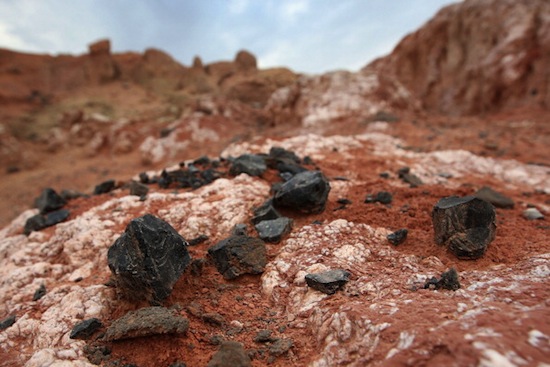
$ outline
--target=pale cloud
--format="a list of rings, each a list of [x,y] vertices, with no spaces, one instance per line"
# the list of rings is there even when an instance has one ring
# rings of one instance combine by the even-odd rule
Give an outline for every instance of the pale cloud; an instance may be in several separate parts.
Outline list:
[[[28,44],[24,41],[18,36],[12,33],[9,27],[5,24],[0,23],[0,47],[18,50],[34,51],[32,46]]]
[[[301,15],[307,13],[309,9],[309,0],[293,0],[288,1],[282,2],[281,7],[281,13],[284,19],[288,21],[293,22]]]
[[[235,15],[239,15],[245,13],[249,5],[249,0],[230,0],[228,4],[228,8],[230,13]]]

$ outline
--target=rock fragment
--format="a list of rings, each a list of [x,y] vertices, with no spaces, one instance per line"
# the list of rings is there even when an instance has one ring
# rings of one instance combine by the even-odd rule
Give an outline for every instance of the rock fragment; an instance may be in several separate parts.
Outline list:
[[[244,154],[234,159],[230,168],[230,174],[234,176],[245,173],[251,176],[260,176],[264,173],[267,168],[264,157],[259,155],[251,154]]]
[[[69,217],[70,213],[68,210],[64,209],[60,209],[49,213],[45,216],[45,227],[49,227],[61,222],[62,222]]]
[[[454,291],[459,290],[461,286],[459,281],[458,272],[453,267],[447,271],[443,272],[440,279],[433,277],[427,281],[425,285],[424,284],[424,289],[428,289],[432,288],[439,289],[445,289]]]
[[[116,183],[115,180],[111,179],[106,181],[105,181],[95,186],[93,194],[98,195],[106,193],[113,191],[116,187]]]
[[[148,214],[130,221],[125,231],[108,250],[108,264],[117,287],[128,299],[145,300],[154,303],[159,303],[169,296],[174,285],[190,262],[190,256],[187,249],[187,243],[172,226],[163,220],[152,215]]]
[[[209,367],[248,367],[252,366],[251,361],[246,352],[242,344],[234,341],[224,341],[221,345],[220,349],[215,353],[207,365]]]
[[[291,175],[305,171],[307,170],[300,165],[301,161],[299,157],[295,153],[280,147],[272,147],[267,158],[267,163],[270,168],[278,170],[282,174],[287,173]]]
[[[105,341],[110,341],[140,337],[164,334],[185,334],[189,326],[189,321],[184,317],[179,315],[177,311],[163,307],[147,307],[135,311],[131,311],[115,321],[107,328],[104,338]]]
[[[215,245],[208,249],[208,253],[212,260],[217,270],[222,274],[225,279],[234,279],[243,274],[259,274],[263,273],[267,260],[265,243],[260,239],[251,237],[244,235],[234,235],[219,242]]]
[[[56,191],[51,188],[45,188],[42,192],[40,196],[35,200],[35,205],[39,210],[41,214],[45,214],[52,211],[62,208],[66,203],[66,202]]]
[[[384,191],[379,192],[375,194],[377,195],[368,195],[364,202],[367,203],[373,203],[378,202],[382,204],[389,204],[392,202],[393,198],[392,194],[388,192]]]
[[[16,317],[15,315],[11,315],[0,321],[0,331],[4,330],[11,326],[15,323],[16,319]]]
[[[291,339],[285,338],[275,340],[272,345],[269,346],[270,361],[273,362],[275,358],[284,354],[288,352],[293,345],[293,341]]]
[[[476,192],[473,196],[486,201],[492,204],[497,208],[512,209],[514,206],[514,201],[510,198],[496,191],[489,187],[485,186]]]
[[[281,207],[288,208],[300,211],[304,213],[321,213],[325,208],[330,188],[329,182],[321,172],[317,171],[304,171],[295,175],[289,180],[282,185],[276,193],[273,200],[275,207]]]
[[[276,340],[278,339],[274,338],[270,335],[273,333],[269,330],[264,330],[259,330],[254,339],[254,342],[259,343],[264,343],[271,342]]]
[[[142,183],[132,180],[129,185],[130,196],[131,195],[142,197],[146,195],[148,195],[147,194],[149,190],[148,186]]]
[[[86,320],[85,320],[78,323],[74,326],[70,334],[70,339],[79,339],[86,340],[90,338],[95,332],[103,326],[100,320],[96,318],[91,318]]]
[[[400,229],[388,235],[387,236],[388,241],[394,245],[396,246],[402,244],[406,239],[408,234],[408,230],[406,229]]]
[[[421,179],[417,176],[410,172],[410,168],[408,167],[404,167],[398,170],[398,177],[404,182],[409,184],[411,188],[417,187],[422,185],[423,183]]]
[[[432,211],[432,218],[435,235],[435,242],[440,245],[446,245],[459,259],[476,259],[481,257],[485,252],[489,243],[494,239],[496,230],[495,219],[496,214],[493,205],[476,197],[470,196],[463,197],[451,196],[439,200],[434,207]]]
[[[326,294],[332,295],[346,283],[347,283],[351,274],[347,271],[342,269],[334,269],[336,270],[331,270],[320,273],[311,274],[307,274],[305,278],[307,285],[311,288],[319,291]]]
[[[40,286],[35,292],[32,299],[34,301],[40,300],[44,295],[46,295],[47,290],[44,284],[41,284]]]
[[[265,220],[255,225],[256,231],[258,232],[258,236],[264,241],[273,243],[277,243],[281,241],[282,237],[289,233],[292,227],[292,219],[285,217],[275,219],[271,220]]]
[[[33,231],[38,231],[45,228],[52,226],[63,221],[69,217],[70,213],[67,209],[60,209],[49,213],[45,215],[37,214],[29,218],[26,222],[24,228],[24,234],[29,235]]]
[[[262,221],[276,219],[281,217],[281,215],[273,206],[272,199],[269,199],[259,207],[254,210],[254,216],[251,220],[253,224],[257,224]]]
[[[544,215],[536,208],[528,208],[523,212],[523,216],[527,219],[529,220],[533,220],[544,219]]]

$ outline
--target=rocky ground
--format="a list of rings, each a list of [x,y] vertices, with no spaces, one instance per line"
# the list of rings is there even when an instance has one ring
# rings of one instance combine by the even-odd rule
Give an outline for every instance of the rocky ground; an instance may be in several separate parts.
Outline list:
[[[550,366],[550,250],[548,217],[550,213],[550,130],[546,90],[539,85],[544,78],[545,33],[533,31],[532,20],[542,29],[548,24],[543,0],[510,11],[511,2],[466,1],[442,11],[428,25],[403,41],[385,65],[381,59],[358,73],[337,72],[316,76],[293,76],[260,89],[261,100],[250,100],[252,79],[268,77],[247,67],[254,64],[247,54],[239,54],[234,62],[205,67],[199,61],[183,74],[189,79],[200,68],[204,83],[233,74],[214,95],[196,95],[182,88],[194,100],[179,112],[166,110],[166,100],[144,87],[120,104],[129,109],[142,104],[154,111],[142,119],[100,113],[84,103],[81,113],[69,108],[46,141],[31,142],[3,131],[2,153],[19,151],[21,160],[4,162],[8,173],[0,180],[5,226],[0,231],[0,366],[362,366],[367,364],[387,366]],[[453,94],[453,109],[439,88],[453,84],[451,76],[417,89],[391,68],[409,64],[414,43],[445,28],[449,30],[427,53],[438,61],[447,41],[453,45],[466,28],[479,35],[473,16],[488,17],[489,12],[506,14],[517,30],[488,43],[478,41],[472,49],[497,47],[500,57],[523,48],[522,37],[529,38],[529,57],[508,67],[522,74],[531,60],[539,77],[505,79],[519,88],[537,88],[537,94],[507,93],[493,105],[485,100],[475,104],[477,89]],[[119,56],[111,58],[101,43],[89,52],[104,59],[89,73],[116,79],[84,91],[79,99],[110,90],[112,98],[122,99],[112,65],[129,65]],[[256,209],[270,198],[288,228],[277,235],[262,233],[279,225],[260,221]],[[467,199],[464,208],[445,216],[433,215],[434,208],[453,211],[439,201],[444,197],[474,195],[489,200],[494,206]],[[84,193],[59,199],[51,193],[32,205],[44,187],[75,189]],[[150,51],[143,66],[123,70],[122,75],[144,75],[148,62],[167,60]],[[497,74],[486,76],[486,91],[502,88]],[[318,180],[291,184],[305,168]],[[450,68],[441,62],[421,73],[425,77]],[[483,64],[478,52],[463,57],[474,65]],[[283,193],[292,186],[303,187],[288,200]],[[274,146],[286,149],[285,159],[275,158]],[[457,230],[454,240],[440,240],[440,234]],[[182,71],[171,62],[166,75]],[[487,186],[497,193],[481,197]],[[471,74],[459,80],[475,81]]]

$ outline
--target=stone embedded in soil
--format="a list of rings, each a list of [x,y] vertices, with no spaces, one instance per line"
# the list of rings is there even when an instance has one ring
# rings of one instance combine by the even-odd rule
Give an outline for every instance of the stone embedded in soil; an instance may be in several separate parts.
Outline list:
[[[440,279],[433,277],[427,281],[425,285],[424,284],[424,289],[434,288],[437,289],[445,289],[455,291],[461,288],[459,280],[458,272],[453,267],[447,271],[443,272]]]
[[[265,202],[259,207],[254,210],[254,216],[251,221],[253,224],[257,224],[262,221],[276,219],[281,217],[281,215],[273,206],[272,198]]]
[[[110,341],[164,334],[184,334],[187,332],[189,325],[188,319],[182,316],[175,310],[162,307],[146,307],[135,311],[131,311],[113,322],[107,329],[103,338],[106,341]]]
[[[195,246],[200,244],[208,240],[210,238],[206,235],[202,234],[201,235],[188,241],[188,245],[191,246]]]
[[[234,279],[243,274],[260,274],[264,271],[267,260],[265,243],[260,239],[242,235],[234,235],[219,242],[208,249],[208,253],[219,273],[226,279]]]
[[[271,356],[270,361],[273,362],[274,358],[282,355],[288,352],[293,345],[293,341],[291,339],[285,338],[275,340],[272,345],[269,346],[269,353]]]
[[[382,192],[378,192],[375,196],[370,195],[365,199],[365,203],[371,203],[378,202],[382,204],[389,204],[392,202],[393,198],[391,193],[384,191],[380,191]]]
[[[234,159],[230,168],[230,174],[234,176],[245,173],[251,176],[260,176],[264,173],[267,168],[265,158],[259,155],[251,154],[244,154]]]
[[[292,219],[285,217],[275,219],[271,220],[265,220],[255,225],[255,228],[258,233],[258,236],[264,241],[273,243],[277,243],[281,241],[282,237],[290,232],[292,228]]]
[[[259,343],[264,343],[271,342],[277,340],[276,338],[271,337],[272,332],[269,330],[264,330],[266,329],[258,331],[258,332],[254,338],[254,342]]]
[[[435,235],[435,242],[440,245],[446,245],[459,259],[476,259],[481,257],[485,252],[489,243],[494,239],[496,230],[495,219],[496,215],[494,207],[489,203],[476,197],[470,196],[462,197],[452,196],[441,199],[437,202],[432,211],[432,218]]]
[[[273,201],[275,207],[282,207],[297,210],[306,213],[320,213],[325,209],[326,203],[330,189],[330,185],[328,181],[322,173],[318,171],[305,171],[295,175],[293,178],[281,185],[275,194]]]
[[[491,203],[496,207],[499,208],[512,209],[514,206],[514,201],[510,198],[506,196],[501,193],[496,191],[489,187],[485,186],[476,192],[473,196]]]
[[[129,185],[130,196],[131,195],[133,195],[141,197],[147,195],[147,194],[149,190],[148,186],[142,183],[132,180]]]
[[[529,220],[533,220],[544,219],[544,216],[538,209],[534,208],[528,208],[523,212],[523,216],[527,219]]]
[[[422,180],[417,176],[410,172],[410,168],[408,167],[404,167],[398,170],[398,177],[404,182],[409,184],[412,188],[420,186],[423,184]]]
[[[347,283],[351,274],[347,271],[342,269],[336,269],[319,273],[311,274],[307,274],[305,278],[307,285],[311,288],[319,291],[326,294],[332,295],[346,283]]]
[[[95,186],[93,194],[98,195],[106,193],[113,191],[116,187],[116,181],[111,179],[103,182]]]
[[[34,301],[40,300],[47,292],[46,288],[44,284],[41,284],[37,290],[35,292],[32,299]]]
[[[219,350],[214,354],[206,366],[210,367],[248,367],[252,366],[252,363],[244,348],[242,344],[234,341],[224,341],[221,345]]]
[[[268,167],[278,170],[282,174],[290,174],[291,176],[301,172],[306,171],[306,169],[300,165],[301,161],[295,153],[280,147],[272,147],[266,159]]]
[[[0,331],[8,328],[14,324],[16,320],[16,316],[15,315],[11,315],[0,321]]]
[[[86,340],[90,338],[93,334],[103,326],[102,322],[96,318],[91,318],[86,320],[85,320],[78,323],[74,326],[70,334],[70,339],[79,339]]]
[[[64,206],[66,202],[56,191],[51,188],[47,188],[42,191],[40,196],[35,200],[35,205],[39,210],[41,214],[45,214],[52,211],[59,209]]]
[[[408,234],[408,230],[406,229],[400,229],[388,235],[387,236],[388,241],[394,245],[396,246],[402,244],[406,239]]]
[[[37,214],[27,219],[24,228],[24,234],[29,235],[33,231],[38,231],[45,228],[52,226],[63,221],[69,217],[70,213],[67,209],[60,209],[49,213],[45,215]]]
[[[190,262],[191,259],[187,249],[187,243],[172,226],[163,220],[152,215],[147,214],[131,221],[126,228],[125,232],[120,236],[108,250],[108,264],[117,287],[127,298],[137,300],[147,300],[154,303],[161,302],[170,295],[174,285]]]

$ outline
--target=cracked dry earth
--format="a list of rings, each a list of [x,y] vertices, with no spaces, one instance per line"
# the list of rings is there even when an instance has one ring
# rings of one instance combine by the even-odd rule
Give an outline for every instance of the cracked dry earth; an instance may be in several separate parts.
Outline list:
[[[273,146],[282,146],[302,157],[309,156],[330,181],[331,189],[326,209],[322,213],[306,215],[284,210],[283,214],[294,219],[293,231],[278,244],[267,244],[268,263],[262,276],[247,275],[227,281],[207,262],[200,271],[186,270],[164,305],[173,306],[191,322],[187,334],[154,336],[105,343],[111,352],[102,365],[168,366],[178,361],[190,366],[205,366],[218,349],[219,339],[240,341],[252,357],[252,366],[403,366],[550,366],[550,249],[548,217],[550,210],[550,168],[503,158],[484,157],[460,150],[411,151],[404,142],[385,133],[385,124],[378,124],[375,130],[352,136],[303,135],[281,140],[264,139],[229,146],[221,156],[266,152]],[[120,188],[112,193],[72,200],[66,206],[72,213],[67,221],[26,236],[21,233],[25,220],[36,213],[36,209],[27,210],[0,231],[0,316],[16,315],[16,323],[0,332],[1,366],[92,366],[84,351],[87,342],[68,338],[74,324],[95,316],[107,326],[129,311],[148,306],[119,299],[114,289],[104,284],[110,279],[106,252],[131,219],[149,213],[166,220],[187,240],[206,234],[210,239],[188,249],[194,259],[206,258],[208,248],[229,235],[234,224],[249,223],[253,209],[270,197],[270,185],[279,179],[274,171],[269,171],[261,178],[244,175],[221,178],[195,191],[162,189],[153,184],[145,201]],[[513,209],[496,209],[497,236],[481,259],[461,260],[434,243],[431,210],[438,200],[449,195],[467,196],[488,185],[516,201]],[[332,296],[307,288],[304,275],[334,268],[350,271],[350,282]],[[458,271],[461,287],[458,291],[422,289],[427,280],[453,267]],[[293,340],[291,349],[281,354],[270,354],[270,345],[253,341],[260,330],[270,330],[273,337]],[[408,166],[425,184],[413,188],[399,180],[397,169]],[[393,196],[392,204],[364,203],[365,196],[388,190]],[[410,231],[405,242],[397,247],[389,243],[385,236],[402,227]],[[542,220],[527,220],[521,215],[528,205],[534,205],[547,217]],[[43,283],[48,291],[43,298],[32,302],[33,294]],[[199,316],[210,313],[220,314],[215,320]],[[337,199],[348,199],[352,203],[342,206]]]

